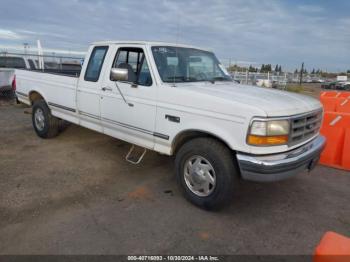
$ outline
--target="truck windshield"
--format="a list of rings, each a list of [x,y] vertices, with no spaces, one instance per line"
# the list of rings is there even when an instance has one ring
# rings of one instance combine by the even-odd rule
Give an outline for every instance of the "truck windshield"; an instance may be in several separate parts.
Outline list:
[[[152,51],[159,74],[163,82],[176,83],[182,82],[217,81],[232,81],[231,77],[212,52],[192,48],[188,48],[168,46],[152,46]]]

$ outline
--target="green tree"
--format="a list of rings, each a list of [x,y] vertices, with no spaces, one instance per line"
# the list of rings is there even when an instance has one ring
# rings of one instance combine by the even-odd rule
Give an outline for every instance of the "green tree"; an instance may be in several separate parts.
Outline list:
[[[315,74],[315,70],[314,67],[311,73],[311,74]]]
[[[276,63],[275,70],[273,71],[278,72],[279,72],[279,65],[277,64]]]
[[[242,67],[235,64],[233,65],[231,65],[228,69],[228,71],[232,72],[239,71],[246,71],[247,69],[246,67]]]
[[[262,64],[260,71],[261,72],[265,73],[270,72],[272,72],[272,65],[270,64]]]
[[[283,72],[282,69],[281,65],[279,65],[278,72],[282,73]]]
[[[272,67],[271,64],[268,64],[264,65],[263,63],[263,71],[264,73],[271,72],[272,71]]]
[[[265,69],[265,64],[262,64],[260,71],[261,72],[265,72],[266,68]]]

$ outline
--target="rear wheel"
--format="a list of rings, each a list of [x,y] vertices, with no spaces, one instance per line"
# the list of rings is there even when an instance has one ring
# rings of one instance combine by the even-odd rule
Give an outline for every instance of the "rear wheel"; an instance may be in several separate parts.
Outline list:
[[[216,139],[208,138],[197,138],[184,144],[177,153],[175,162],[176,170],[177,180],[187,200],[196,205],[202,208],[209,209],[214,209],[222,207],[231,200],[238,175],[237,169],[232,152],[222,143]]]
[[[32,113],[32,123],[36,133],[39,137],[44,138],[51,138],[57,136],[59,132],[60,124],[60,119],[56,118],[57,117],[52,116],[50,110],[44,100],[39,100],[34,103]]]

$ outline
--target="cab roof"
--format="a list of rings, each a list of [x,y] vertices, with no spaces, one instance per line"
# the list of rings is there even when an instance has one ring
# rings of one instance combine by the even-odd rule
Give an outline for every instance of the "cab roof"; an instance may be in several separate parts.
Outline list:
[[[120,40],[116,41],[100,41],[92,43],[94,45],[103,45],[122,44],[138,45],[157,46],[173,46],[189,48],[193,48],[202,50],[211,51],[211,50],[195,46],[184,44],[175,43],[165,42],[144,41],[123,41]]]

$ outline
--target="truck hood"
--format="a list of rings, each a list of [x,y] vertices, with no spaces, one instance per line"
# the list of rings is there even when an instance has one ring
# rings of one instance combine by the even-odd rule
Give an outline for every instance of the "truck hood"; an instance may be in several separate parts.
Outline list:
[[[290,92],[253,86],[239,84],[228,82],[217,82],[213,84],[209,82],[197,82],[199,83],[178,84],[177,88],[185,89],[194,92],[198,93],[198,95],[203,94],[219,98],[225,100],[230,103],[238,103],[252,106],[264,111],[267,116],[275,117],[276,116],[289,116],[308,112],[316,110],[322,107],[319,101],[311,97]]]

